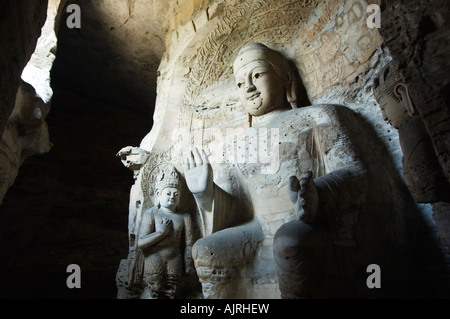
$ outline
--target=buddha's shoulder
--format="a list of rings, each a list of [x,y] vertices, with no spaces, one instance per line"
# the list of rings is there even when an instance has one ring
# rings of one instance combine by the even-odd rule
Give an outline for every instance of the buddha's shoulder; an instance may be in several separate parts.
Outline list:
[[[332,116],[337,113],[346,112],[353,112],[349,108],[343,105],[335,104],[314,104],[316,105],[305,106],[290,110],[290,112],[300,114],[313,114],[317,116],[324,115],[328,115]]]
[[[157,213],[158,213],[159,209],[157,206],[152,206],[154,207],[151,207],[144,211],[143,215],[146,216],[150,217],[151,216]]]
[[[352,110],[347,107],[342,105],[332,104],[317,104],[313,105],[301,107],[284,112],[279,119],[290,122],[305,121],[313,121],[317,123],[335,122],[336,120],[348,115],[352,114]]]

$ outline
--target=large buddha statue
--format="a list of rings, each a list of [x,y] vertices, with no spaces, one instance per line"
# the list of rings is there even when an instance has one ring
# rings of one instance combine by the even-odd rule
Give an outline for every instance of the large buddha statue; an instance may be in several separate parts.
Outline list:
[[[366,267],[374,262],[383,269],[386,277],[396,277],[396,267],[404,272],[408,267],[395,261],[395,248],[404,234],[398,231],[397,223],[401,218],[402,197],[394,186],[397,182],[387,163],[382,168],[371,144],[371,135],[362,119],[346,107],[337,105],[323,105],[305,106],[302,102],[305,98],[295,65],[279,53],[260,43],[248,43],[241,48],[235,59],[233,68],[240,99],[250,118],[250,127],[227,145],[227,149],[239,146],[244,147],[246,152],[236,152],[235,161],[215,166],[215,170],[229,174],[229,178],[215,180],[211,163],[204,151],[193,149],[186,160],[185,169],[186,182],[195,199],[202,217],[205,236],[195,243],[192,251],[197,273],[202,283],[205,298],[290,298],[351,297],[378,294],[382,292],[368,289],[366,285]],[[270,160],[262,160],[261,153],[268,154]],[[250,141],[265,141],[256,144]]]

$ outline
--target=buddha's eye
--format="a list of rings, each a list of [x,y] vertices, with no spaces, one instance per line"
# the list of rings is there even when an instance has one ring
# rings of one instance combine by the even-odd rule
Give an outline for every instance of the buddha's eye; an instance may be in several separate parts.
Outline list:
[[[256,79],[257,79],[262,75],[260,73],[256,73],[252,76]]]

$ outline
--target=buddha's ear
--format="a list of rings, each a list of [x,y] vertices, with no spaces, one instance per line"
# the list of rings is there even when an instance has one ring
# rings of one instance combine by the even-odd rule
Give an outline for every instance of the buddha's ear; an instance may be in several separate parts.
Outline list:
[[[292,72],[288,72],[287,76],[286,74],[285,88],[287,101],[288,101],[293,109],[298,108],[297,103],[297,86],[298,84],[295,77]]]
[[[158,189],[156,189],[155,192],[155,199],[154,197],[155,206],[159,206],[159,201],[160,203],[159,199],[161,194],[161,191]]]
[[[411,99],[407,85],[400,83],[395,86],[394,90],[394,94],[401,100],[402,100],[405,105],[407,111],[410,117],[417,113],[414,105]]]

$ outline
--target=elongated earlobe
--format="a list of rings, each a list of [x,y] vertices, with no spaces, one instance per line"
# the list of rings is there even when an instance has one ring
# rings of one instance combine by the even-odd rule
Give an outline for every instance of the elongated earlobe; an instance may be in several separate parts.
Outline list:
[[[154,197],[155,207],[156,205],[159,209],[160,205],[160,200],[159,202],[160,194],[161,194],[160,190],[157,189],[155,192],[155,199]]]
[[[296,81],[292,81],[286,85],[286,96],[287,100],[293,109],[294,109],[298,108],[297,103],[296,85]]]
[[[394,94],[403,101],[404,104],[409,115],[409,116],[413,116],[417,113],[413,103],[410,97],[409,91],[407,86],[405,84],[401,83],[397,85],[396,85],[394,90]]]
[[[288,102],[291,106],[294,109],[298,108],[297,101],[297,86],[298,84],[295,78],[291,72],[288,72],[288,78],[285,85],[286,94],[286,98]]]

